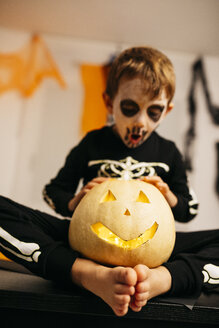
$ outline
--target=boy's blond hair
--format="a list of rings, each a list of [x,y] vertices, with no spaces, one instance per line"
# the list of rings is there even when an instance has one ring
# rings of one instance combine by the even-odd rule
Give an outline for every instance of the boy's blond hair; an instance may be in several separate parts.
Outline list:
[[[146,81],[145,82],[146,92],[151,95],[151,100],[160,95],[164,89],[169,102],[171,101],[174,95],[175,89],[175,75],[173,66],[170,60],[161,52],[155,49],[148,47],[134,47],[123,51],[113,62],[110,70],[107,82],[106,91],[107,95],[113,100],[118,90],[119,84],[122,78],[126,78],[130,79],[132,78],[139,77]]]

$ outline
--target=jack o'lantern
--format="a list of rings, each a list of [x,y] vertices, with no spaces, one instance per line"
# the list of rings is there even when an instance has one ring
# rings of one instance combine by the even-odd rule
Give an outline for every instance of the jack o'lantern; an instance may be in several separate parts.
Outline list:
[[[175,241],[175,227],[173,214],[167,202],[164,197],[157,188],[150,184],[139,180],[131,180],[127,181],[123,180],[110,179],[97,185],[86,194],[77,207],[74,213],[70,224],[69,233],[69,241],[72,248],[78,251],[84,256],[101,263],[113,265],[134,266],[140,263],[144,264],[151,268],[156,267],[167,261],[173,249]]]

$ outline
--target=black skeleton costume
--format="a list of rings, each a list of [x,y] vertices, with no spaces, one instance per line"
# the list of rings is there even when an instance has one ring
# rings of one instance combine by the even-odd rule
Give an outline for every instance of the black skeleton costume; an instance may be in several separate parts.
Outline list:
[[[69,154],[63,167],[58,174],[44,189],[44,199],[59,213],[65,216],[70,216],[73,214],[68,211],[68,201],[73,198],[79,182],[82,178],[84,185],[95,177],[99,176],[112,177],[124,179],[136,179],[145,176],[151,176],[158,175],[167,183],[178,199],[178,203],[173,211],[176,220],[186,222],[192,219],[197,213],[198,204],[193,192],[188,189],[187,183],[187,179],[181,155],[174,143],[161,137],[155,132],[141,145],[135,148],[130,148],[126,147],[120,138],[113,132],[112,127],[104,127],[104,128],[90,132]]]
[[[130,179],[150,175],[158,175],[166,182],[177,197],[178,203],[172,210],[176,220],[186,222],[192,219],[197,213],[198,205],[197,201],[187,185],[187,179],[182,158],[174,143],[161,137],[155,132],[142,144],[138,147],[131,149],[125,146],[120,138],[114,134],[112,127],[106,127],[90,132],[69,154],[63,167],[44,189],[44,198],[53,209],[64,216],[71,216],[67,206],[69,200],[73,198],[80,180],[85,184],[96,176],[103,176]],[[64,283],[70,282],[70,271],[75,259],[81,255],[68,246],[68,235],[69,219],[65,218],[61,219],[16,203],[4,197],[0,197],[0,251],[13,260],[23,265],[36,274],[52,280]],[[185,295],[194,294],[199,295],[202,289],[210,290],[219,286],[219,230],[184,233],[177,233],[175,247],[169,261],[163,265],[167,267],[172,277],[172,287],[168,294],[173,295]]]

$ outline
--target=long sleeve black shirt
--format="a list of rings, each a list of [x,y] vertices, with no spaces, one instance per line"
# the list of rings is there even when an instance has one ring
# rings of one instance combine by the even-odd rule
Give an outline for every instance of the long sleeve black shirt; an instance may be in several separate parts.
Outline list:
[[[87,134],[76,147],[71,150],[67,157],[64,165],[57,174],[45,187],[43,192],[44,198],[53,209],[64,216],[72,216],[72,214],[68,209],[68,203],[74,196],[81,178],[84,185],[95,177],[100,176],[123,178],[139,178],[142,176],[151,176],[156,175],[161,177],[163,181],[167,183],[170,189],[176,196],[178,200],[177,205],[172,210],[176,220],[182,222],[189,222],[197,213],[198,204],[189,191],[187,178],[182,157],[174,142],[165,139],[154,132],[151,135],[143,144],[135,148],[128,148],[122,141],[113,131],[112,127],[104,127],[101,129],[92,131]]]

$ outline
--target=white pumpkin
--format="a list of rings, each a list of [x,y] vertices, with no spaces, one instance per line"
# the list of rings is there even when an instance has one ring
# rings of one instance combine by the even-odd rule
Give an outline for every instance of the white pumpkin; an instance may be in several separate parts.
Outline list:
[[[146,265],[151,268],[156,267],[167,261],[171,254],[175,243],[175,226],[173,214],[167,202],[164,197],[157,188],[150,184],[139,180],[131,180],[127,181],[123,180],[110,179],[96,186],[87,193],[76,208],[71,221],[69,231],[69,242],[72,248],[78,251],[84,256],[104,264],[114,265],[131,266],[141,263]]]

